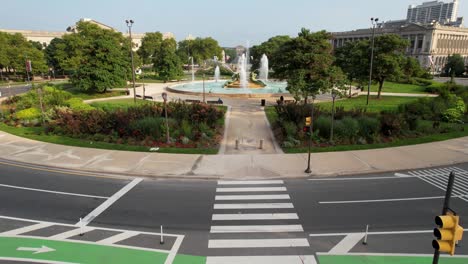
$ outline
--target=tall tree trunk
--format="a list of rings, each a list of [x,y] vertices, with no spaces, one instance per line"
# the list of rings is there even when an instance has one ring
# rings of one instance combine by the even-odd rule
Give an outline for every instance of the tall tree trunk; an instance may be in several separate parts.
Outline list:
[[[384,79],[379,79],[379,87],[378,92],[377,99],[381,99],[381,92],[383,87]]]

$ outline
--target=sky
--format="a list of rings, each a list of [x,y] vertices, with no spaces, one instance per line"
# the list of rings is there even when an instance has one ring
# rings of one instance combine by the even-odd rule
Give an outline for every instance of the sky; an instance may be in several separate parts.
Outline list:
[[[139,33],[160,31],[174,33],[178,41],[183,40],[190,34],[196,37],[213,37],[224,47],[233,47],[237,45],[257,45],[276,35],[285,35],[296,36],[302,27],[308,28],[313,31],[324,30],[335,32],[370,27],[370,17],[377,17],[382,21],[405,19],[408,5],[421,3],[425,0],[266,0],[238,0],[234,1],[218,0],[138,0],[132,1],[126,0],[3,0],[0,6],[0,29],[18,29],[29,30],[62,31],[74,24],[81,18],[91,18],[113,27],[122,32],[128,31],[124,20],[132,18],[135,22],[131,32]],[[468,23],[468,0],[461,0],[459,7],[459,16],[464,16]]]

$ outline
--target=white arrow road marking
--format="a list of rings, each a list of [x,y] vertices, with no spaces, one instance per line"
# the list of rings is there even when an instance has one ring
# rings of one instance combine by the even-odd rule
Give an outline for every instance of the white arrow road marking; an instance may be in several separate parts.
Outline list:
[[[55,249],[51,248],[48,247],[43,245],[43,246],[39,248],[23,247],[18,247],[17,250],[20,251],[30,251],[34,252],[33,254],[47,253],[48,252],[56,251]]]

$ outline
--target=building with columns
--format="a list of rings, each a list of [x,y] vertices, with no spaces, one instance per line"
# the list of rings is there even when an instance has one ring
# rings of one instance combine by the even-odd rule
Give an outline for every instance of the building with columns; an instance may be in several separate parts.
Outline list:
[[[435,72],[440,72],[446,63],[449,55],[460,54],[465,60],[465,64],[468,65],[468,28],[464,28],[448,26],[444,26],[437,23],[429,25],[422,25],[413,23],[405,24],[398,26],[388,26],[382,25],[375,30],[375,36],[386,34],[396,34],[410,41],[410,45],[406,51],[407,55],[415,58],[419,61],[421,66],[430,68]],[[333,45],[335,48],[343,46],[346,42],[353,41],[357,41],[371,38],[372,34],[372,28],[367,29],[362,29],[345,32],[339,32],[333,33]]]
[[[416,23],[410,22],[406,19],[400,20],[390,21],[378,24],[375,30],[375,36],[386,34],[396,34],[404,38],[409,40],[410,44],[406,51],[406,55],[416,58],[423,67],[430,68],[432,72],[438,73],[441,72],[447,61],[449,56],[455,54],[459,54],[465,59],[465,65],[468,65],[468,28],[463,27],[461,23],[457,23],[464,20],[461,18],[457,18],[454,25],[453,20],[457,15],[456,11],[458,2],[455,0],[452,6],[454,13],[449,13],[450,19],[445,19],[443,24],[435,20],[430,23]],[[343,32],[336,32],[332,33],[333,37],[332,43],[335,48],[343,46],[346,42],[363,40],[372,38],[372,28],[367,28]],[[443,2],[434,1],[426,3],[418,7],[428,8],[436,4],[443,5]]]

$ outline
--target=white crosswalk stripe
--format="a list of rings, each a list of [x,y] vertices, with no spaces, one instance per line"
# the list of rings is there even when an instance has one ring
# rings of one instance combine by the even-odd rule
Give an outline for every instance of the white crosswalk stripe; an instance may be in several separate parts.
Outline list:
[[[444,191],[446,190],[449,177],[450,173],[454,172],[456,177],[455,178],[452,194],[453,197],[456,197],[468,203],[468,171],[462,169],[457,167],[449,167],[447,168],[429,169],[409,171],[408,174],[414,176],[431,185]]]
[[[294,211],[294,205],[290,202],[291,198],[282,180],[270,180],[266,181],[218,181],[219,188],[216,189],[215,203],[213,207],[212,223],[208,245],[209,250],[217,250],[217,256],[207,257],[207,263],[298,263],[306,256],[297,255],[299,247],[302,251],[308,250],[309,243],[302,226],[299,222],[299,216]],[[288,253],[277,258],[263,255],[270,253],[277,256],[279,249]],[[315,263],[315,258],[308,256],[308,262],[302,263]],[[262,249],[260,256],[256,256],[255,249]],[[226,256],[219,256],[226,252]]]

